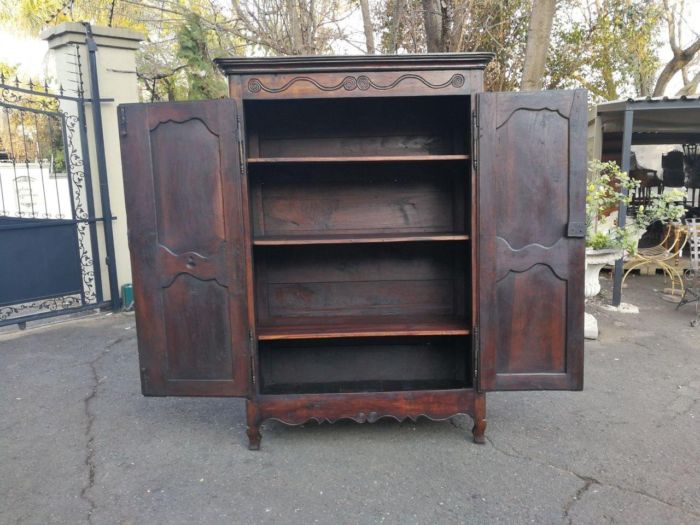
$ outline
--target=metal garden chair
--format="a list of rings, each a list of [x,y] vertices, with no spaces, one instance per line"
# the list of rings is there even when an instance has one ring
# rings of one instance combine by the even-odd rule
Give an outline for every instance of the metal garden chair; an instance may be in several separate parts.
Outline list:
[[[664,273],[671,281],[671,295],[675,295],[676,286],[683,294],[685,289],[682,274],[678,266],[678,261],[687,242],[688,238],[688,230],[686,226],[679,224],[669,224],[663,239],[658,245],[651,247],[638,249],[637,253],[632,256],[628,260],[629,265],[623,277],[623,285],[630,272],[646,265],[653,265],[662,269]]]
[[[684,271],[684,275],[686,282],[685,290],[681,299],[676,308],[677,309],[686,304],[695,302],[696,308],[696,318],[691,324],[695,327],[700,317],[700,218],[686,219],[688,243],[690,250],[690,267]]]

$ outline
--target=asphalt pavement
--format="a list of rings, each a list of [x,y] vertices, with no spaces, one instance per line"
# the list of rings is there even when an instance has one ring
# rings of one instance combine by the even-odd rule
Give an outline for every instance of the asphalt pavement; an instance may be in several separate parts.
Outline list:
[[[234,399],[144,398],[140,390],[133,314],[104,314],[0,333],[0,524],[262,524],[528,524],[699,524],[700,518],[700,327],[692,328],[693,306],[676,311],[653,288],[664,288],[661,277],[632,277],[623,299],[640,307],[639,315],[603,311],[593,303],[587,308],[600,318],[601,339],[586,343],[585,384],[584,392],[516,392],[487,394],[487,444],[472,444],[468,416],[448,422],[382,420],[373,424],[340,423],[289,427],[273,422],[264,423],[262,449],[253,453],[246,448],[244,402]]]

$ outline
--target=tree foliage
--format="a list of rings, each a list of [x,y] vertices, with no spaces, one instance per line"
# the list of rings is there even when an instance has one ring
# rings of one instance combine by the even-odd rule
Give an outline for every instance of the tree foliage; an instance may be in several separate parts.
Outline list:
[[[32,34],[36,34],[47,27],[55,25],[68,21],[88,21],[97,25],[131,28],[142,32],[147,28],[143,22],[142,11],[139,7],[139,2],[119,2],[112,0],[89,0],[85,1],[69,0],[1,0],[0,7],[0,22],[11,25],[16,29],[25,31]]]
[[[203,26],[201,17],[191,14],[186,17],[185,22],[178,31],[177,39],[178,45],[177,57],[183,61],[188,87],[187,99],[209,99],[223,97],[226,92],[226,84],[223,78],[216,71],[210,55],[210,47],[212,40],[212,31]]]
[[[596,99],[611,100],[631,95],[647,96],[650,92],[658,64],[657,51],[661,44],[657,31],[661,18],[661,10],[656,3],[645,0],[597,0],[593,3],[576,0],[563,0],[560,5],[553,32],[553,38],[550,46],[545,85],[550,89],[582,86],[588,89]]]
[[[681,90],[682,94],[689,94],[690,89],[696,90],[700,77],[700,72],[696,70],[694,80],[688,80],[688,66],[697,60],[700,55],[700,35],[691,26],[692,38],[687,47],[683,48],[684,10],[684,0],[672,3],[668,0],[663,0],[664,16],[668,30],[668,38],[672,53],[672,57],[665,65],[658,77],[654,90],[654,97],[663,95],[670,81],[680,70],[683,74],[684,88]]]
[[[281,55],[311,55],[332,53],[334,43],[341,41],[350,41],[346,21],[354,5],[345,0],[238,0],[234,0],[238,17],[241,25],[243,38],[257,50],[266,54]]]
[[[493,90],[512,90],[518,87],[523,64],[529,19],[530,0],[441,0],[432,9],[440,9],[440,17],[434,17],[434,34],[430,45],[424,22],[425,6],[421,0],[387,0],[382,11],[378,16],[382,51],[386,53],[402,52],[421,53],[430,51],[447,52],[481,51],[494,53],[495,57],[486,72],[486,86]]]
[[[45,27],[69,20],[88,20],[93,23],[137,29],[148,36],[137,57],[137,70],[145,100],[217,97],[224,93],[224,81],[212,63],[214,56],[241,54],[270,55],[324,54],[356,52],[409,53],[485,51],[495,55],[484,76],[488,90],[515,90],[522,84],[533,0],[233,0],[229,3],[215,0],[1,0],[0,22],[35,34]],[[543,75],[539,66],[526,74],[529,87],[562,88],[587,87],[595,100],[611,100],[626,96],[664,95],[672,79],[682,76],[684,86],[680,94],[696,93],[700,80],[700,37],[685,18],[687,0],[557,0]],[[659,63],[659,51],[666,40],[674,56],[665,64]],[[545,38],[534,47],[540,57]]]

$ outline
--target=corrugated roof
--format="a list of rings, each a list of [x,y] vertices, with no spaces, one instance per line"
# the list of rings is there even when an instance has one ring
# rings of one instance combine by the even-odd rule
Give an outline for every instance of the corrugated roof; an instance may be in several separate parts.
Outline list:
[[[633,110],[635,106],[643,106],[647,109],[673,109],[680,106],[690,107],[691,106],[700,106],[700,96],[695,95],[689,96],[672,97],[667,96],[659,97],[644,97],[630,98],[601,103],[597,105],[598,113],[605,113],[613,111],[624,111],[629,104]]]
[[[604,132],[622,132],[625,110],[632,110],[634,114],[634,132],[638,133],[695,134],[700,134],[700,96],[692,96],[668,97],[642,97],[602,103],[597,106],[596,113],[601,120]]]

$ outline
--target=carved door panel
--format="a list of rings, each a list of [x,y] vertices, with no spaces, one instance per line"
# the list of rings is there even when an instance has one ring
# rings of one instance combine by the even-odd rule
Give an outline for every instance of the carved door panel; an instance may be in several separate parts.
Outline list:
[[[522,93],[484,93],[477,96],[477,137],[476,147],[478,211],[478,302],[479,385],[481,390],[581,389],[583,384],[583,346],[586,150],[586,91],[578,90]]]
[[[249,392],[250,369],[246,279],[246,244],[247,212],[244,208],[236,119],[236,103],[229,99],[199,102],[124,105],[119,107],[122,159],[134,290],[143,395],[243,396]]]

